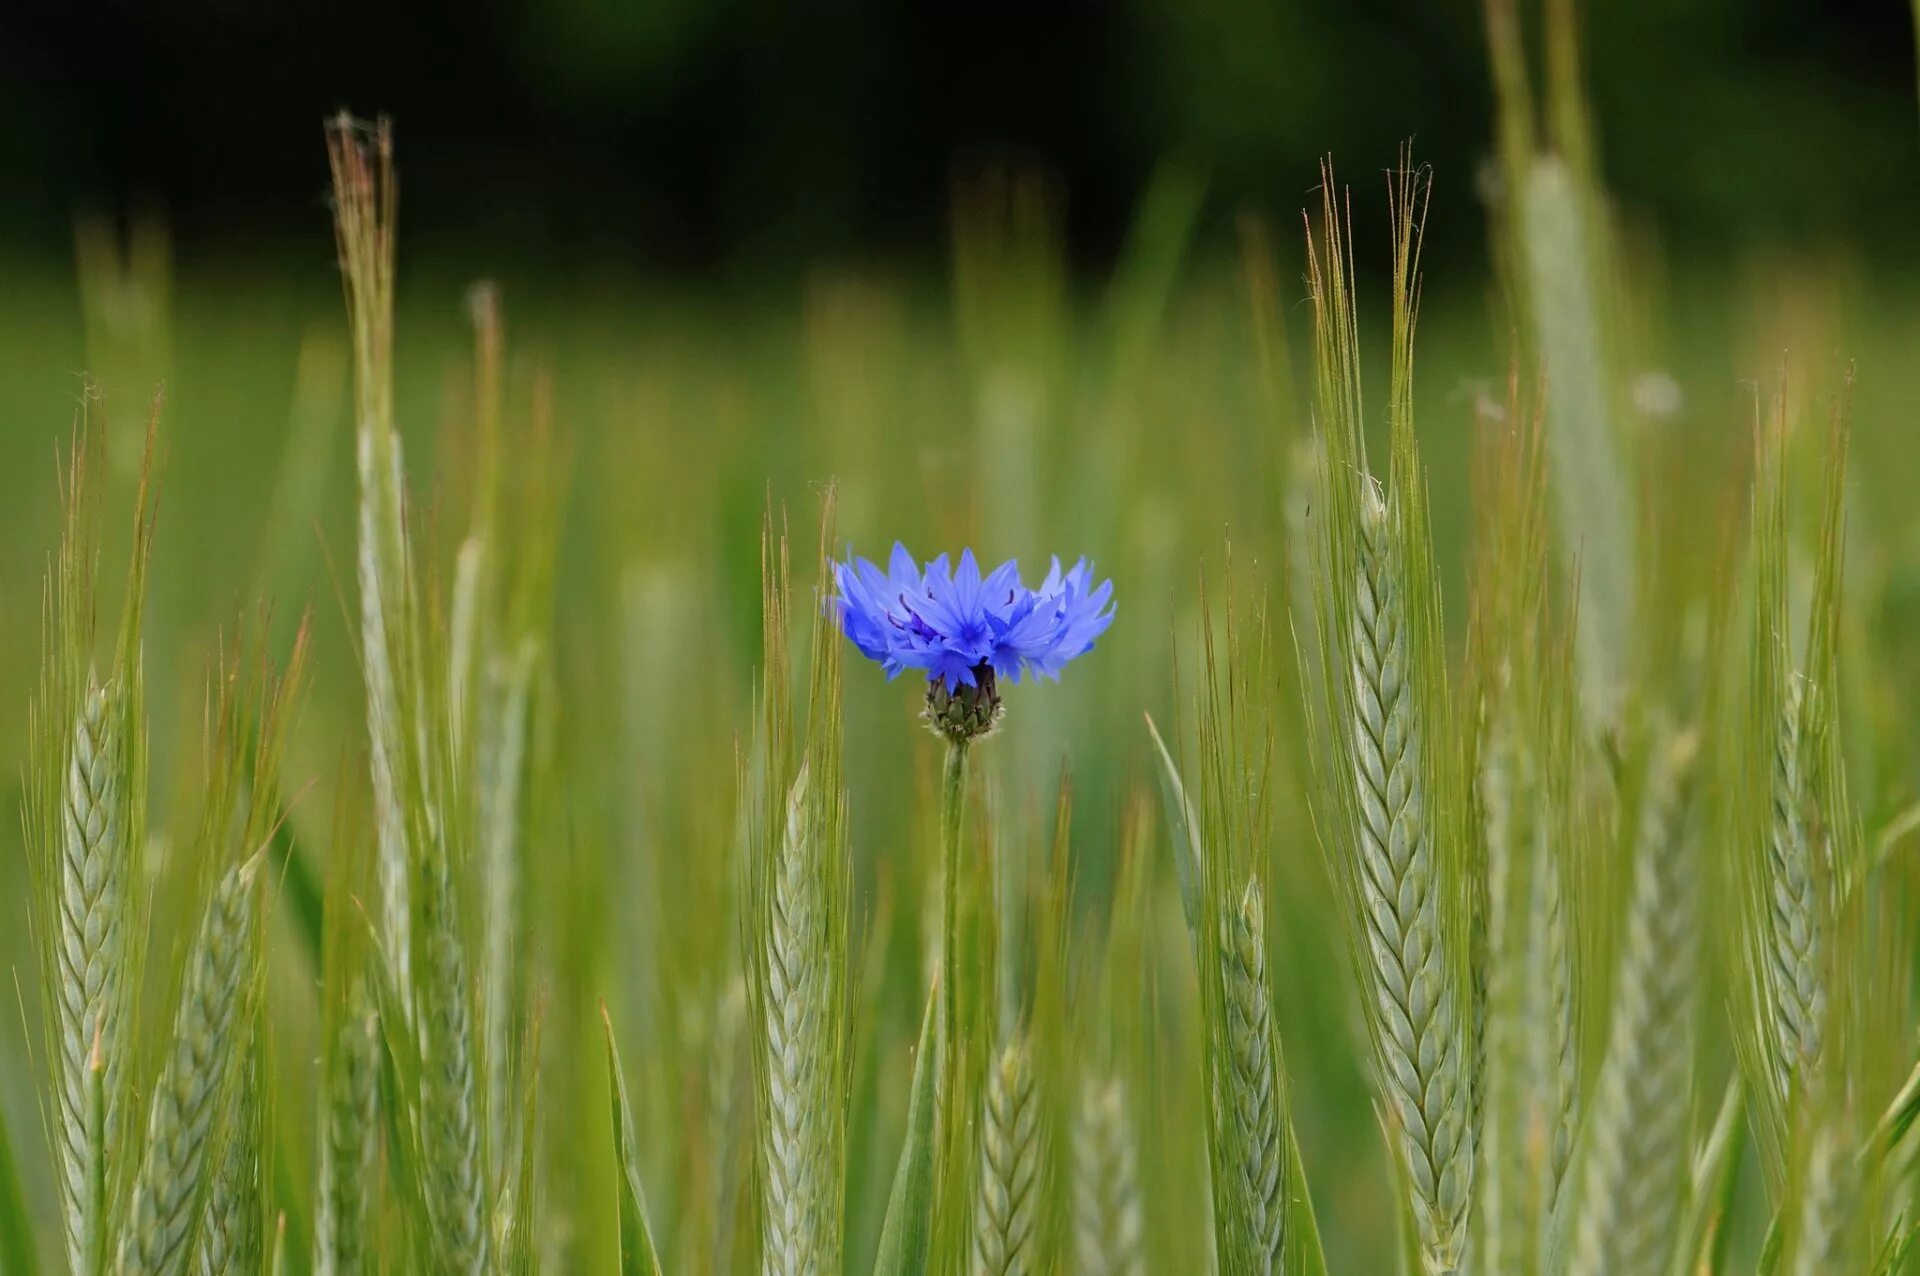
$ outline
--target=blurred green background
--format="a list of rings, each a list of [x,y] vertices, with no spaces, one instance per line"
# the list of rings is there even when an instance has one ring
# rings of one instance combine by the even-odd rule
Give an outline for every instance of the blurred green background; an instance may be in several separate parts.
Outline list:
[[[151,199],[169,212],[183,257],[213,260],[304,245],[324,184],[314,160],[313,120],[341,106],[396,115],[409,158],[409,230],[414,259],[450,258],[462,268],[601,278],[613,267],[760,283],[792,278],[825,256],[937,266],[951,175],[986,157],[1014,155],[1053,174],[1064,191],[1070,256],[1085,269],[1111,265],[1153,166],[1176,154],[1208,171],[1214,194],[1206,224],[1217,240],[1243,203],[1291,216],[1322,152],[1374,170],[1410,135],[1445,177],[1433,229],[1445,262],[1479,250],[1474,181],[1491,143],[1491,104],[1477,4],[1363,0],[1242,0],[920,6],[844,0],[797,6],[745,0],[525,0],[459,7],[366,0],[188,0],[152,6],[87,0],[70,5],[10,6],[0,21],[0,226],[9,245],[64,258],[73,212]],[[1755,243],[1835,238],[1912,263],[1913,33],[1900,0],[1618,0],[1583,17],[1591,84],[1613,192],[1683,248],[1721,260]]]
[[[673,1075],[703,1066],[701,1008],[674,1004],[733,938],[723,918],[735,736],[745,728],[759,637],[758,518],[770,495],[808,546],[820,484],[839,482],[841,539],[874,556],[898,536],[923,555],[972,543],[986,558],[1090,555],[1116,581],[1120,621],[1064,683],[1010,694],[1010,728],[986,762],[1009,845],[1038,844],[1063,761],[1074,777],[1076,892],[1091,910],[1106,894],[1129,805],[1153,784],[1140,713],[1179,720],[1198,614],[1194,571],[1233,542],[1236,568],[1282,595],[1309,372],[1299,216],[1331,151],[1351,186],[1369,358],[1388,303],[1385,169],[1406,136],[1436,171],[1415,393],[1453,626],[1462,624],[1472,422],[1504,393],[1509,345],[1487,243],[1493,113],[1477,7],[1369,2],[918,6],[569,0],[474,7],[185,0],[164,8],[80,3],[0,16],[0,795],[17,794],[38,645],[41,578],[57,532],[57,449],[71,439],[86,373],[106,391],[108,555],[123,554],[147,403],[163,385],[161,510],[148,630],[156,829],[189,820],[207,655],[257,596],[315,614],[316,675],[287,766],[297,840],[323,849],[341,760],[357,758],[364,709],[353,659],[348,351],[329,222],[320,120],[339,106],[396,116],[402,174],[397,407],[427,541],[448,556],[473,393],[467,290],[483,276],[503,289],[512,415],[548,418],[570,457],[556,638],[565,843],[534,851],[576,968]],[[1912,16],[1903,6],[1694,0],[1597,6],[1586,18],[1586,73],[1628,278],[1618,351],[1641,428],[1668,462],[1680,539],[1723,545],[1740,517],[1755,401],[1785,365],[1813,403],[1857,362],[1853,582],[1907,700],[1920,686],[1920,451],[1912,444],[1920,393],[1920,152]],[[1291,1065],[1316,1102],[1297,1117],[1337,1270],[1363,1270],[1390,1228],[1335,935],[1317,921],[1280,930],[1277,998]],[[912,722],[916,690],[849,667],[846,717],[862,920],[907,956],[877,977],[873,1030],[894,1063],[917,1022],[921,983],[910,958],[937,744]],[[36,1133],[34,1071],[13,1065],[39,1046],[18,822],[0,820],[0,966],[18,973],[25,1014],[0,1013],[0,1101],[20,1144]],[[889,1074],[857,1141],[849,1205],[859,1249],[876,1229],[906,1078]],[[1294,808],[1271,892],[1279,918],[1311,919],[1327,905],[1303,809]],[[659,1214],[674,1219],[687,1120],[669,1086],[643,1117]],[[1200,1149],[1191,1130],[1153,1173],[1163,1222],[1192,1206]],[[1862,784],[1869,826],[1920,791],[1911,747]],[[298,1006],[314,976],[283,936],[276,1007]],[[1190,1030],[1165,1066],[1193,1082]],[[300,1011],[275,1009],[300,1061]]]

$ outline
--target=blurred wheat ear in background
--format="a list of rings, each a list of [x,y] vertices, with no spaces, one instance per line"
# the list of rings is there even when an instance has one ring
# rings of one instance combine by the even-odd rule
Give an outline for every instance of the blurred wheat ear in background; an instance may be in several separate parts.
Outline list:
[[[1583,1197],[1569,1271],[1582,1274],[1663,1271],[1672,1254],[1685,1152],[1700,962],[1699,911],[1700,851],[1690,819],[1690,788],[1698,742],[1690,733],[1658,741],[1650,753],[1632,857],[1632,880],[1610,1033],[1588,1134]]]

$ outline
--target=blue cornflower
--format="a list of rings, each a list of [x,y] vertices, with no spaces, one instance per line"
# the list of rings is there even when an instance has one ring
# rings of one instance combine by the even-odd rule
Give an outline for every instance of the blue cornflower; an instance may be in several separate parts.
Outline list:
[[[983,576],[971,549],[962,552],[956,568],[943,553],[922,568],[901,544],[894,545],[886,571],[862,557],[835,564],[837,594],[833,603],[849,640],[893,677],[910,668],[924,670],[929,683],[928,718],[942,731],[978,735],[990,728],[999,711],[996,679],[1018,683],[1025,672],[1056,679],[1066,663],[1090,650],[1114,618],[1111,580],[1094,584],[1091,566],[1084,558],[1064,573],[1057,557],[1039,588],[1029,588],[1021,581],[1017,563],[1010,560]],[[964,707],[965,725],[948,709],[954,706]]]

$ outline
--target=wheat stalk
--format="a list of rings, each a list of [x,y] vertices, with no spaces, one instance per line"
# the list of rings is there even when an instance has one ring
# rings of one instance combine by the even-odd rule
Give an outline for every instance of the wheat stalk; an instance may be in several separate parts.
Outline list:
[[[1538,158],[1527,164],[1519,195],[1528,301],[1549,384],[1546,411],[1548,455],[1553,471],[1552,489],[1564,561],[1579,566],[1571,575],[1578,585],[1576,657],[1589,709],[1609,717],[1617,700],[1633,629],[1633,498],[1614,425],[1601,296],[1595,272],[1597,233],[1590,224],[1586,194],[1572,167],[1562,159]]]
[[[1767,961],[1770,977],[1775,1083],[1783,1103],[1792,1092],[1794,1078],[1819,1063],[1826,995],[1822,967],[1825,923],[1818,897],[1807,810],[1810,797],[1802,767],[1803,697],[1801,680],[1788,673],[1773,750],[1770,782],[1771,815],[1767,847]]]
[[[1527,1271],[1536,1266],[1571,1144],[1577,1059],[1571,1001],[1571,971],[1548,784],[1508,691],[1492,716],[1480,761],[1479,790],[1484,832],[1487,929],[1487,1055],[1477,1072],[1476,1091],[1487,1094],[1487,1116],[1475,1142],[1477,1251],[1492,1271]]]
[[[519,940],[515,911],[520,892],[519,847],[520,807],[529,693],[533,664],[530,646],[510,663],[501,660],[489,669],[484,690],[477,770],[481,809],[479,825],[485,887],[484,938],[484,995],[489,1131],[493,1148],[505,1150],[519,1133],[509,1110],[513,956]]]
[[[1540,986],[1515,935],[1515,897],[1526,889],[1527,868],[1520,846],[1526,832],[1523,805],[1530,795],[1528,770],[1515,743],[1516,724],[1504,705],[1490,722],[1477,776],[1485,852],[1483,920],[1476,928],[1476,1029],[1475,1098],[1492,1091],[1492,1105],[1476,1104],[1474,1125],[1480,1172],[1476,1248],[1494,1271],[1521,1270],[1537,1202],[1533,1198],[1523,1130],[1540,1090],[1536,1046],[1544,1040],[1530,1003]]]
[[[989,1071],[981,1108],[980,1174],[975,1204],[972,1272],[977,1276],[1023,1276],[1037,1268],[1035,1237],[1039,1195],[1040,1125],[1034,1070],[1024,1034],[1016,1034]]]
[[[423,1045],[422,1132],[427,1162],[429,1215],[446,1270],[477,1274],[489,1269],[489,1239],[481,1143],[482,1131],[475,1074],[475,1045],[466,958],[448,849],[442,844],[421,864],[420,897],[423,960],[416,1004]]]
[[[1814,1133],[1799,1191],[1798,1232],[1791,1271],[1794,1276],[1819,1276],[1848,1271],[1848,1223],[1857,1167],[1842,1145],[1838,1131],[1829,1120]]]
[[[1421,714],[1408,676],[1407,621],[1394,561],[1388,512],[1372,482],[1363,481],[1350,647],[1353,682],[1352,755],[1358,814],[1359,889],[1366,922],[1365,952],[1371,977],[1379,1068],[1404,1154],[1424,1261],[1431,1272],[1452,1272],[1460,1262],[1471,1174],[1463,1032],[1441,929],[1434,853],[1424,808]]]
[[[1693,1004],[1698,960],[1698,870],[1687,826],[1686,784],[1695,747],[1691,735],[1680,737],[1653,760],[1643,801],[1609,1042],[1594,1101],[1582,1199],[1569,1276],[1636,1276],[1663,1272],[1671,1256],[1684,1167],[1692,1069]]]
[[[381,921],[402,1004],[411,993],[411,907],[407,817],[400,797],[406,744],[394,659],[395,642],[406,634],[405,612],[409,574],[403,517],[403,447],[394,423],[392,375],[393,291],[397,186],[392,167],[392,131],[384,119],[370,129],[343,114],[328,125],[327,140],[334,187],[336,239],[353,339],[356,400],[355,458],[358,487],[356,572],[360,599],[360,656],[365,684],[378,847],[376,866]]]
[[[152,1276],[165,1276],[185,1270],[196,1228],[197,1208],[213,1157],[221,1150],[222,1108],[230,1103],[237,1062],[238,1031],[257,964],[255,882],[261,860],[257,856],[228,870],[216,886],[187,964],[183,990],[166,1059],[152,1097],[145,1154],[134,1184],[129,1220],[120,1251],[120,1268]]]
[[[1143,1220],[1134,1141],[1128,1128],[1124,1085],[1116,1075],[1099,1080],[1089,1076],[1083,1083],[1073,1140],[1075,1182],[1074,1186],[1075,1270],[1083,1276],[1140,1276],[1144,1260]]]
[[[323,1100],[316,1230],[315,1270],[318,1276],[354,1276],[365,1264],[364,1242],[377,1137],[374,1123],[378,1076],[377,1022],[367,1006],[364,985],[356,985],[345,1001],[346,1009],[331,1041]]]
[[[131,862],[126,844],[124,755],[113,687],[90,685],[72,729],[61,814],[57,1005],[60,1048],[59,1151],[64,1183],[66,1238],[71,1269],[86,1271],[85,1238],[98,1222],[87,1217],[88,1184],[95,1163],[103,1164],[117,1143],[117,1088],[125,999],[122,993],[131,884],[127,879]],[[98,1049],[104,1062],[102,1142],[96,1147],[88,1133],[89,1057]]]

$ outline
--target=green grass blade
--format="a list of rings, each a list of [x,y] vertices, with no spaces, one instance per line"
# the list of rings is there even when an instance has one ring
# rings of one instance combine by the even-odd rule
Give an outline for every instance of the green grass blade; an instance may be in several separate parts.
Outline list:
[[[1734,1202],[1739,1167],[1745,1143],[1744,1088],[1738,1072],[1727,1085],[1713,1126],[1694,1160],[1692,1188],[1681,1230],[1681,1243],[1676,1252],[1672,1276],[1711,1276],[1726,1270],[1727,1233],[1726,1220]]]
[[[33,1240],[33,1230],[23,1194],[22,1182],[14,1156],[4,1111],[4,1105],[0,1105],[0,1271],[32,1276],[37,1272],[37,1256]]]
[[[1149,714],[1146,723],[1161,764],[1160,775],[1162,793],[1172,842],[1183,909],[1191,940],[1197,949],[1199,942],[1199,907],[1198,894],[1204,858],[1199,841],[1198,821],[1180,776],[1178,767]]]
[[[875,1276],[904,1276],[926,1270],[932,1232],[933,1171],[936,1151],[935,1124],[938,1073],[935,1028],[938,991],[929,996],[917,1045],[905,1139],[891,1189],[874,1269]]]
[[[608,1014],[603,1004],[602,1017],[605,1030],[610,1091],[611,1117],[619,1179],[618,1186],[619,1251],[621,1276],[659,1276],[661,1268],[648,1219],[645,1197],[639,1174],[638,1154],[631,1110],[616,1041]]]
[[[1288,1232],[1286,1242],[1286,1271],[1294,1276],[1327,1276],[1329,1271],[1299,1143],[1290,1127],[1287,1132],[1286,1146],[1288,1182],[1293,1195],[1288,1207]]]
[[[316,971],[322,967],[325,927],[325,913],[322,886],[311,861],[294,840],[290,821],[283,817],[277,824],[271,845],[270,855],[281,885],[279,893],[284,897],[304,952]]]

